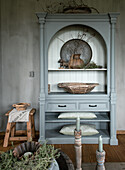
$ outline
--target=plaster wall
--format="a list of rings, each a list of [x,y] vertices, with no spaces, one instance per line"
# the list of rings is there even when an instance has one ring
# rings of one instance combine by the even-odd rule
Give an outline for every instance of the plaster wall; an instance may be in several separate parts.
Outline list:
[[[0,110],[2,110],[2,58],[1,45],[1,21],[0,23]],[[1,7],[0,9],[0,22],[1,20]],[[0,7],[1,5],[1,0],[0,1]],[[1,123],[0,125],[0,130],[1,128]]]
[[[36,108],[37,110],[35,117],[36,129],[38,130],[39,123],[38,112],[38,108],[39,86],[39,27],[35,13],[34,5],[34,1],[30,0],[26,1],[14,0],[2,0],[1,5],[1,9],[2,15],[1,19],[1,23],[2,54],[2,90],[3,94],[2,103],[2,109],[0,114],[1,118],[0,119],[1,131],[5,131],[6,123],[7,117],[6,119],[4,115],[8,110],[12,108],[12,104],[20,102],[26,102],[31,103],[31,106]],[[34,77],[29,77],[29,72],[34,70]],[[18,125],[21,126],[23,125]]]
[[[54,2],[59,2],[56,0],[51,1],[47,0],[45,1],[43,0],[1,0],[1,7],[0,5],[1,13],[1,35],[0,39],[1,43],[1,54],[2,58],[0,58],[0,78],[2,76],[2,84],[0,80],[0,95],[2,91],[2,102],[0,96],[0,106],[2,105],[2,108],[0,107],[0,131],[4,131],[6,124],[5,112],[11,109],[13,103],[23,102],[27,102],[31,103],[31,106],[37,109],[35,116],[36,129],[38,130],[39,126],[38,104],[39,92],[39,26],[37,18],[34,12],[41,12],[45,9],[47,5],[54,4]],[[125,33],[125,24],[124,20],[125,12],[125,0],[106,0],[102,1],[98,0],[84,0],[84,2],[90,6],[97,8],[100,13],[115,12],[120,12],[116,26],[116,80],[117,102],[117,108],[116,112],[117,118],[117,130],[125,130],[125,117],[124,113],[125,107],[124,101],[125,95],[125,74],[124,76],[125,68],[125,56],[124,58],[125,50],[125,39],[124,41]],[[29,77],[29,72],[34,70],[34,77]],[[67,3],[66,0],[62,1]]]

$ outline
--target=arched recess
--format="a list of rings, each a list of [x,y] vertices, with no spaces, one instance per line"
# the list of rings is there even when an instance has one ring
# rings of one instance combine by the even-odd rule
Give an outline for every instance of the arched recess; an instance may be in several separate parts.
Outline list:
[[[106,44],[104,38],[94,29],[90,27],[82,25],[73,25],[65,27],[60,30],[51,38],[48,49],[48,68],[53,68],[53,64],[54,64],[54,68],[58,68],[59,64],[56,62],[60,57],[60,50],[63,44],[69,40],[71,39],[75,39],[76,38],[81,39],[85,41],[89,44],[92,49],[92,62],[93,60],[96,64],[100,64],[104,67],[106,66],[107,60]],[[80,37],[81,36],[83,37]]]
[[[53,35],[49,43],[48,50],[48,69],[50,72],[48,76],[48,83],[53,84],[51,85],[51,89],[52,91],[56,91],[60,90],[55,86],[57,86],[56,84],[61,81],[61,74],[63,74],[62,82],[63,81],[67,82],[66,81],[68,80],[77,82],[81,81],[88,82],[93,82],[100,83],[100,86],[96,89],[94,90],[105,91],[106,79],[106,72],[101,72],[98,74],[95,72],[93,72],[93,74],[89,72],[83,72],[85,73],[79,71],[73,72],[71,75],[71,72],[69,72],[65,73],[65,72],[58,74],[55,72],[51,72],[51,70],[55,70],[59,68],[60,66],[61,65],[57,62],[60,58],[60,52],[61,48],[68,40],[75,39],[81,39],[88,43],[90,46],[92,50],[92,55],[91,62],[93,62],[103,67],[103,68],[107,68],[107,48],[106,43],[103,36],[98,32],[94,29],[88,26],[84,25],[69,25],[71,26],[67,26],[61,29]],[[53,81],[54,78],[55,84]],[[93,79],[90,77],[94,77]],[[88,79],[89,76],[89,81]]]

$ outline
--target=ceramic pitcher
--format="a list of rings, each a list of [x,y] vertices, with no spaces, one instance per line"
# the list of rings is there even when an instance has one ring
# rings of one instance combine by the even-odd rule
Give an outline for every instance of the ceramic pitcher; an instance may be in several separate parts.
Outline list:
[[[82,69],[84,66],[84,62],[80,57],[81,54],[72,54],[70,58],[69,63],[68,65],[69,69]]]

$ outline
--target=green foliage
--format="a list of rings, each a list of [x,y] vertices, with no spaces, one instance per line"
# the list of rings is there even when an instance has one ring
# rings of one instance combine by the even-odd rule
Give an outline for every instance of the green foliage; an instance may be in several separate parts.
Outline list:
[[[53,145],[47,145],[45,142],[43,145],[39,147],[39,148],[35,154],[31,156],[23,157],[19,160],[15,157],[13,155],[12,150],[9,151],[1,154],[0,157],[0,170],[4,169],[5,170],[23,170],[47,170],[50,165],[51,161],[52,163],[54,159],[58,158],[60,154],[59,153],[57,149],[55,149]]]
[[[97,63],[91,62],[86,66],[85,65],[85,69],[91,69],[98,68],[102,68],[102,66],[98,65],[95,64]]]
[[[9,151],[4,153],[5,152],[1,153],[0,158],[0,170],[4,169],[5,170],[9,170],[7,169],[12,170],[13,170],[13,165],[15,161],[16,163],[17,159],[17,158],[13,156],[12,150]]]

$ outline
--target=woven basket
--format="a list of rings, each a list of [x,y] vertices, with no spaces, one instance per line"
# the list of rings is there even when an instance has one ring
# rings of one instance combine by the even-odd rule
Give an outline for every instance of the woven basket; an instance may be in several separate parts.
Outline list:
[[[97,83],[60,83],[59,82],[58,87],[63,88],[64,88],[65,91],[73,94],[83,94],[88,93],[93,90],[95,86],[100,85]]]

